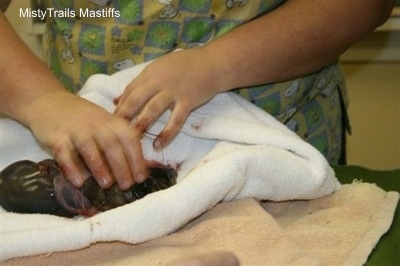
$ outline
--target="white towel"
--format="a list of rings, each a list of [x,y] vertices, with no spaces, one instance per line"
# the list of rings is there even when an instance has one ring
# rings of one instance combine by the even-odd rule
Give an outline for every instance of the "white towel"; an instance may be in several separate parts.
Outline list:
[[[151,194],[142,199],[121,207],[84,219],[79,220],[39,214],[18,214],[0,211],[0,260],[57,251],[76,250],[100,241],[119,241],[131,243],[138,243],[168,234],[178,229],[219,202],[245,198],[252,198],[276,201],[296,199],[312,199],[327,195],[339,189],[340,185],[337,180],[333,171],[321,153],[300,138],[271,116],[233,93],[223,93],[218,95],[209,102],[190,114],[181,132],[166,149],[160,152],[154,151],[152,145],[153,135],[158,133],[166,122],[170,114],[169,110],[148,130],[151,134],[145,135],[142,142],[145,157],[173,166],[179,166],[178,183],[171,188]],[[0,169],[17,160],[28,159],[37,161],[50,157],[49,153],[36,142],[28,130],[13,120],[3,117],[0,122],[0,141],[1,161]],[[113,99],[122,93],[127,84],[142,70],[145,63],[110,76],[99,74],[92,76],[81,90],[80,95],[110,111],[114,109]]]

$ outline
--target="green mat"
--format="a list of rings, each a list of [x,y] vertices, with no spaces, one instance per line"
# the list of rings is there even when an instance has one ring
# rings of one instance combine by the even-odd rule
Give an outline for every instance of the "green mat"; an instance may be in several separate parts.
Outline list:
[[[400,192],[400,169],[389,171],[377,171],[355,166],[333,166],[339,181],[343,184],[352,183],[354,179],[361,180],[364,182],[374,183],[386,191],[395,191]],[[400,265],[400,206],[398,203],[397,207],[392,225],[388,232],[381,238],[375,249],[371,254],[366,265],[370,266],[375,265],[383,266]]]

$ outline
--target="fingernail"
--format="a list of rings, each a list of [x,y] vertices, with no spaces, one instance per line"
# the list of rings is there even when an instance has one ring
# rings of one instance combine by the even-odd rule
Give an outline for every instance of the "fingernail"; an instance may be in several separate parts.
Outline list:
[[[129,180],[123,180],[121,184],[120,185],[120,189],[122,190],[126,190],[130,189],[133,185],[133,182]]]
[[[120,97],[115,98],[113,99],[113,103],[116,105],[119,103]]]
[[[146,130],[146,127],[142,124],[141,123],[137,123],[135,122],[137,121],[133,122],[135,129],[142,133],[143,132],[147,131]]]
[[[85,180],[84,179],[81,175],[72,175],[69,167],[65,166],[67,165],[60,164],[59,166],[61,170],[62,175],[70,182],[71,182],[74,187],[79,188],[83,186]]]
[[[104,177],[102,177],[101,179],[100,177],[99,183],[100,187],[104,189],[109,188],[111,186],[112,182],[112,180],[108,178]]]
[[[81,188],[84,184],[84,180],[80,178],[66,178],[72,183],[74,187],[79,188]]]
[[[160,138],[156,138],[154,142],[153,143],[153,147],[157,150],[161,150],[163,145],[163,143],[161,139]]]
[[[145,175],[142,173],[141,173],[137,175],[135,179],[136,179],[136,182],[140,183],[144,181],[145,179]]]

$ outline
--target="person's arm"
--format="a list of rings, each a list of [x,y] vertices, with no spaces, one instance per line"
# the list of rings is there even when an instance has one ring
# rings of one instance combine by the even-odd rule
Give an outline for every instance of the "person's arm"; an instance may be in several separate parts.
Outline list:
[[[394,0],[289,0],[273,11],[235,29],[199,48],[180,51],[166,55],[149,64],[139,76],[131,83],[117,100],[118,104],[115,113],[123,117],[131,117],[137,115],[136,126],[139,130],[143,130],[167,108],[173,108],[172,115],[168,123],[156,139],[154,145],[160,148],[166,145],[177,133],[192,110],[206,102],[218,93],[236,88],[283,81],[314,72],[335,61],[348,47],[386,21],[394,5]]]
[[[103,109],[65,90],[61,84],[45,65],[34,55],[18,37],[2,13],[0,11],[0,111],[5,114],[19,121],[30,128],[38,140],[51,149],[56,160],[69,180],[76,186],[81,186],[88,175],[86,168],[87,166],[102,188],[110,186],[115,178],[122,189],[128,189],[134,182],[134,176],[138,182],[144,180],[145,166],[139,139],[140,133],[129,127],[129,123],[124,119],[114,116]]]
[[[4,12],[7,8],[11,1],[12,0],[4,0],[0,2],[0,11],[3,11]]]
[[[390,14],[395,0],[382,0],[378,1],[372,0],[338,0],[334,1],[324,0],[290,0],[272,12],[240,27],[204,47],[208,54],[212,54],[219,59],[219,71],[230,74],[225,75],[221,83],[226,91],[233,88],[260,84],[278,82],[298,77],[318,70],[336,61],[340,55],[354,43],[386,21]]]

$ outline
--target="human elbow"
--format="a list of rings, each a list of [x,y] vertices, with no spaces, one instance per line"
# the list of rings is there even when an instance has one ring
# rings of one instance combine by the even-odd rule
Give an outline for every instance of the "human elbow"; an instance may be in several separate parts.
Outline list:
[[[376,28],[382,25],[387,21],[391,14],[394,7],[395,1],[396,0],[384,0],[380,1],[376,1],[378,4],[374,18],[374,25],[371,25],[375,28]]]

